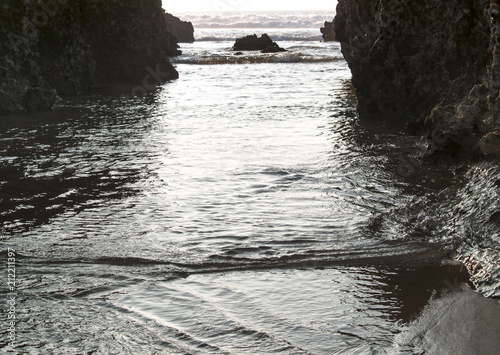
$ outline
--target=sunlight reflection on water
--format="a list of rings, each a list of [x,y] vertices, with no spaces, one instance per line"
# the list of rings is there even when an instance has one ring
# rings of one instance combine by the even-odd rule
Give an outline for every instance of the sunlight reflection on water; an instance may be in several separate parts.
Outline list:
[[[7,117],[0,122],[2,176],[0,181],[2,232],[16,237],[1,239],[18,250],[24,266],[19,270],[23,322],[18,326],[23,350],[52,352],[57,346],[68,354],[80,351],[103,353],[131,353],[169,351],[176,353],[331,353],[341,349],[366,353],[392,345],[392,335],[400,330],[400,321],[408,321],[449,276],[461,273],[438,266],[443,252],[430,245],[387,240],[373,218],[407,202],[411,195],[395,177],[392,158],[400,142],[414,143],[399,133],[359,123],[347,64],[338,61],[326,63],[272,63],[210,66],[177,63],[183,79],[167,84],[143,98],[126,98],[109,92],[76,99],[49,113]],[[323,51],[332,51],[331,45],[324,44]],[[417,287],[407,285],[407,275]],[[30,339],[35,329],[39,340]],[[50,310],[57,309],[56,321]]]

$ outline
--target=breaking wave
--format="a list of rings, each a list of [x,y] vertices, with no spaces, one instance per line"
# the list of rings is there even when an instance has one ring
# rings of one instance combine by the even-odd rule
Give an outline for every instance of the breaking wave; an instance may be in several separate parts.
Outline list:
[[[248,64],[271,63],[315,63],[340,61],[344,58],[336,56],[313,56],[300,53],[283,53],[278,54],[268,54],[246,55],[237,55],[203,56],[199,57],[177,58],[173,61],[174,63],[185,64],[212,65],[221,64]]]
[[[290,12],[244,12],[192,13],[176,14],[184,20],[192,22],[195,29],[204,28],[319,28],[323,25],[325,21],[331,21],[335,14],[327,11],[314,11],[305,13],[303,12],[294,11]]]
[[[271,38],[275,41],[321,41],[322,37],[319,31],[316,33],[281,33],[273,34]],[[196,41],[212,41],[216,42],[229,41],[233,41],[239,36],[235,36],[232,32],[212,34],[206,34],[206,36],[203,32],[200,34],[196,33]],[[255,33],[261,36],[261,33],[270,32],[262,30]],[[246,32],[253,34],[251,30]]]

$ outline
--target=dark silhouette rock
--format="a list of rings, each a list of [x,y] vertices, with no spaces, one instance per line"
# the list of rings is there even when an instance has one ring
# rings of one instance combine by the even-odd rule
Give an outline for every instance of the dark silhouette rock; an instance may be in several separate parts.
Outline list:
[[[331,21],[332,22],[325,21],[324,25],[325,26],[320,28],[324,42],[336,41],[335,28],[335,20]]]
[[[274,44],[274,45],[266,47],[265,49],[261,50],[261,53],[271,53],[284,52],[287,50],[280,47],[276,44]]]
[[[452,3],[435,0],[427,0],[401,3],[387,0],[339,0],[335,25],[336,38],[341,42],[342,50],[352,72],[352,81],[357,93],[360,115],[368,117],[381,117],[409,123],[414,133],[426,133],[429,144],[429,153],[457,157],[499,156],[500,130],[500,5],[498,0],[458,0]]]
[[[277,44],[266,34],[261,35],[261,37],[259,37],[255,34],[241,38],[237,39],[231,50],[236,51],[246,51],[259,50],[263,53],[267,53],[282,52],[286,51]]]
[[[194,28],[191,22],[183,21],[176,17],[168,13],[165,14],[167,26],[167,30],[174,35],[179,43],[191,43],[195,41],[194,36]]]
[[[87,92],[97,83],[107,83],[116,82],[147,86],[146,90],[165,81],[177,78],[178,74],[167,58],[179,54],[176,38],[168,32],[164,12],[161,6],[161,0],[119,0],[109,1],[101,0],[51,1],[49,6],[39,6],[36,1],[3,0],[0,5],[0,113],[47,110],[54,104],[57,95],[77,95]]]

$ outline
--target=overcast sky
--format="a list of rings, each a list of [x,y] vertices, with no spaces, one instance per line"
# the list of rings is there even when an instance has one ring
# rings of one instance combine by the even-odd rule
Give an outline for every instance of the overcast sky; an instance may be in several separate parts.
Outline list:
[[[298,1],[294,0],[162,0],[164,9],[171,13],[193,12],[224,11],[258,11],[291,10],[328,10],[334,12],[336,7],[337,0],[302,0]]]

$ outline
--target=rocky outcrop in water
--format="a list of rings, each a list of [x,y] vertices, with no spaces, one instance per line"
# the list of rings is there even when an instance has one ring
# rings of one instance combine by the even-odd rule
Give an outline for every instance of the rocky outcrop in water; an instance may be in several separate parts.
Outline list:
[[[66,0],[4,0],[0,5],[0,94],[0,113],[45,110],[53,105],[57,95],[77,95],[86,92],[97,83],[118,82],[139,85],[137,91],[144,92],[165,81],[177,78],[178,74],[167,58],[179,54],[176,38],[167,31],[165,16],[160,0],[77,0],[70,2]]]
[[[169,13],[165,14],[167,26],[167,30],[174,35],[179,43],[192,43],[195,41],[194,36],[194,28],[191,22],[183,21]]]
[[[325,43],[326,42],[336,41],[335,28],[335,20],[334,20],[330,22],[329,21],[325,21],[324,25],[325,26],[320,28],[320,32],[322,33],[322,37]]]
[[[429,139],[429,154],[462,157],[500,156],[500,115],[499,100],[500,78],[500,18],[500,6],[498,0],[460,0],[449,2],[430,0],[403,2],[392,0],[339,0],[335,28],[337,39],[341,42],[343,54],[351,69],[359,103],[359,111],[362,116],[405,121],[410,132],[427,134]]]
[[[267,53],[282,52],[287,51],[282,48],[275,42],[266,34],[261,35],[261,37],[259,37],[255,34],[241,38],[237,39],[231,50],[236,51],[246,51],[259,50],[263,53]]]

